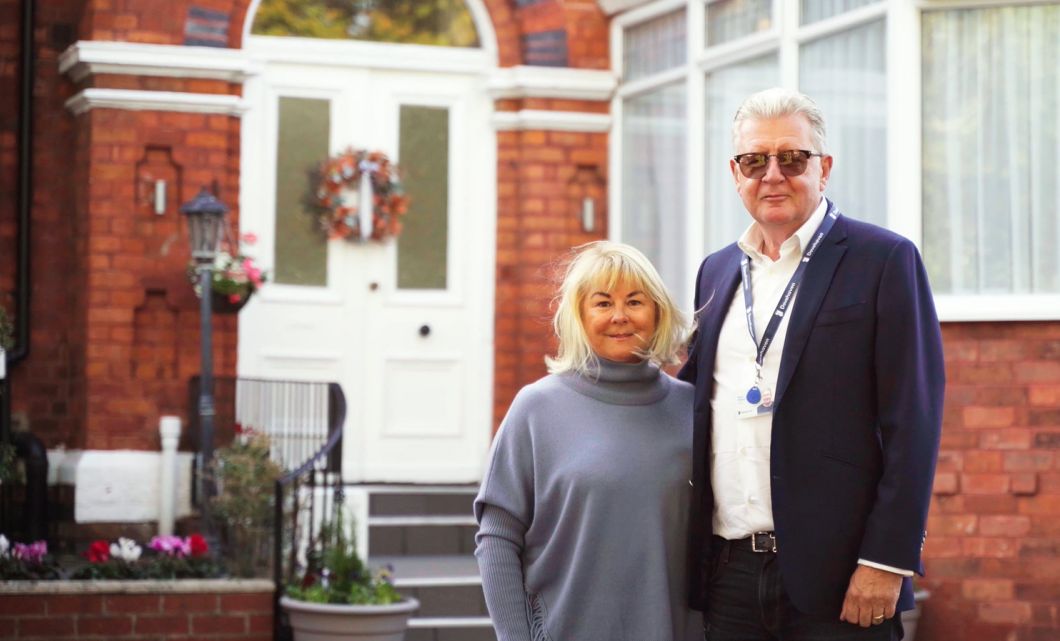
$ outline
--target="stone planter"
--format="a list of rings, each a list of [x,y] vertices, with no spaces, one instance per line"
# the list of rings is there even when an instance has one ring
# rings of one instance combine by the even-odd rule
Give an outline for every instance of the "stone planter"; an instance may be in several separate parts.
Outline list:
[[[286,613],[296,641],[403,641],[410,615],[419,608],[419,601],[409,598],[393,605],[357,605],[319,604],[296,600],[285,596],[281,598],[280,605]]]
[[[905,634],[904,641],[915,641],[915,636],[918,620],[920,616],[922,608],[922,603],[930,596],[930,592],[923,589],[915,590],[914,596],[916,605],[913,610],[907,610],[902,613],[902,622]]]

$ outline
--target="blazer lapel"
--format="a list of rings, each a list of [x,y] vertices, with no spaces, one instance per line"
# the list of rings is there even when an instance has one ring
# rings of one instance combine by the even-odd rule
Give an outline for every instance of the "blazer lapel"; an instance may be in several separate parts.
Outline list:
[[[774,406],[779,407],[786,389],[795,371],[804,349],[818,311],[829,288],[835,271],[847,248],[842,242],[846,237],[846,227],[844,219],[840,217],[820,248],[807,266],[804,278],[798,289],[787,332],[779,371]]]

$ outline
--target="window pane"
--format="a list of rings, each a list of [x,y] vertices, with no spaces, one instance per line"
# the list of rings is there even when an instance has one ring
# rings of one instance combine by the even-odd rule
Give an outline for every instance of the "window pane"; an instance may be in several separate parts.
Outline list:
[[[1047,5],[924,12],[922,20],[922,143],[924,256],[936,293],[1060,293],[1060,144],[1060,91],[1056,63],[1060,58],[1060,5]]]
[[[808,43],[800,51],[800,89],[818,103],[825,116],[827,134],[826,149],[836,158],[832,173],[825,194],[836,203],[840,210],[853,217],[882,225],[886,224],[887,185],[886,158],[887,143],[886,122],[885,21],[881,20]]]
[[[801,24],[809,24],[858,8],[878,2],[880,0],[802,0],[801,9]]]
[[[623,49],[623,80],[632,80],[683,65],[686,60],[686,11],[682,9],[629,28],[624,31]]]
[[[623,103],[622,134],[622,240],[637,247],[654,263],[667,286],[675,293],[686,291],[685,237],[686,213],[685,183],[686,168],[686,91],[683,83],[667,86],[647,94],[628,99]]]
[[[400,113],[400,147],[399,154],[402,184],[410,198],[408,211],[403,218],[403,230],[398,239],[397,284],[399,289],[446,289],[447,280],[449,150],[449,110],[442,108],[402,105]]]
[[[325,234],[320,230],[316,217],[306,208],[307,182],[317,165],[328,156],[330,132],[330,104],[329,100],[280,97],[278,107],[278,137],[276,167],[275,268],[276,283],[311,286],[325,286],[327,281],[327,243]]]
[[[707,46],[716,45],[772,28],[772,0],[717,0],[708,4],[706,14],[707,21],[706,42]]]
[[[705,247],[708,252],[713,252],[736,240],[752,221],[737,194],[729,166],[729,159],[736,153],[733,147],[732,124],[736,111],[746,98],[753,93],[779,84],[778,58],[775,54],[729,66],[706,75],[706,164],[705,187],[706,191],[705,234]]]
[[[330,0],[262,0],[254,19],[252,33],[256,35],[362,40],[397,43],[462,47],[479,47],[479,42],[472,15],[462,0],[353,0],[341,2]]]

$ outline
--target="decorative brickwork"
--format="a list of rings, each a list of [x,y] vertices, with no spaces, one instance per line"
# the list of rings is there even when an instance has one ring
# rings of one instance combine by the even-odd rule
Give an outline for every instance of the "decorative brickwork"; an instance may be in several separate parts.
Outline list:
[[[148,639],[163,641],[221,641],[231,639],[251,641],[271,641],[273,637],[273,587],[268,581],[151,581],[71,582],[8,584],[0,594],[0,639],[17,639],[21,641],[40,641],[65,638]]]
[[[942,444],[924,553],[927,577],[918,583],[931,591],[916,638],[941,641],[951,639],[1041,641],[1057,638],[1060,622],[1060,472],[1060,323],[970,323],[943,325],[948,379]]]

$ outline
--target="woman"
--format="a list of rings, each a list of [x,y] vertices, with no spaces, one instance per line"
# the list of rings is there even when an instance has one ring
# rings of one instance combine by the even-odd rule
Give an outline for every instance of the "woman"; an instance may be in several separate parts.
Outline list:
[[[661,372],[658,365],[675,361],[688,327],[650,262],[636,248],[609,242],[585,245],[569,264],[561,289],[553,327],[560,343],[556,357],[545,359],[551,374],[519,391],[495,439],[487,471],[474,506],[479,525],[476,550],[486,599],[499,641],[684,641],[702,636],[702,628],[686,605],[686,517],[691,469],[692,387]]]

